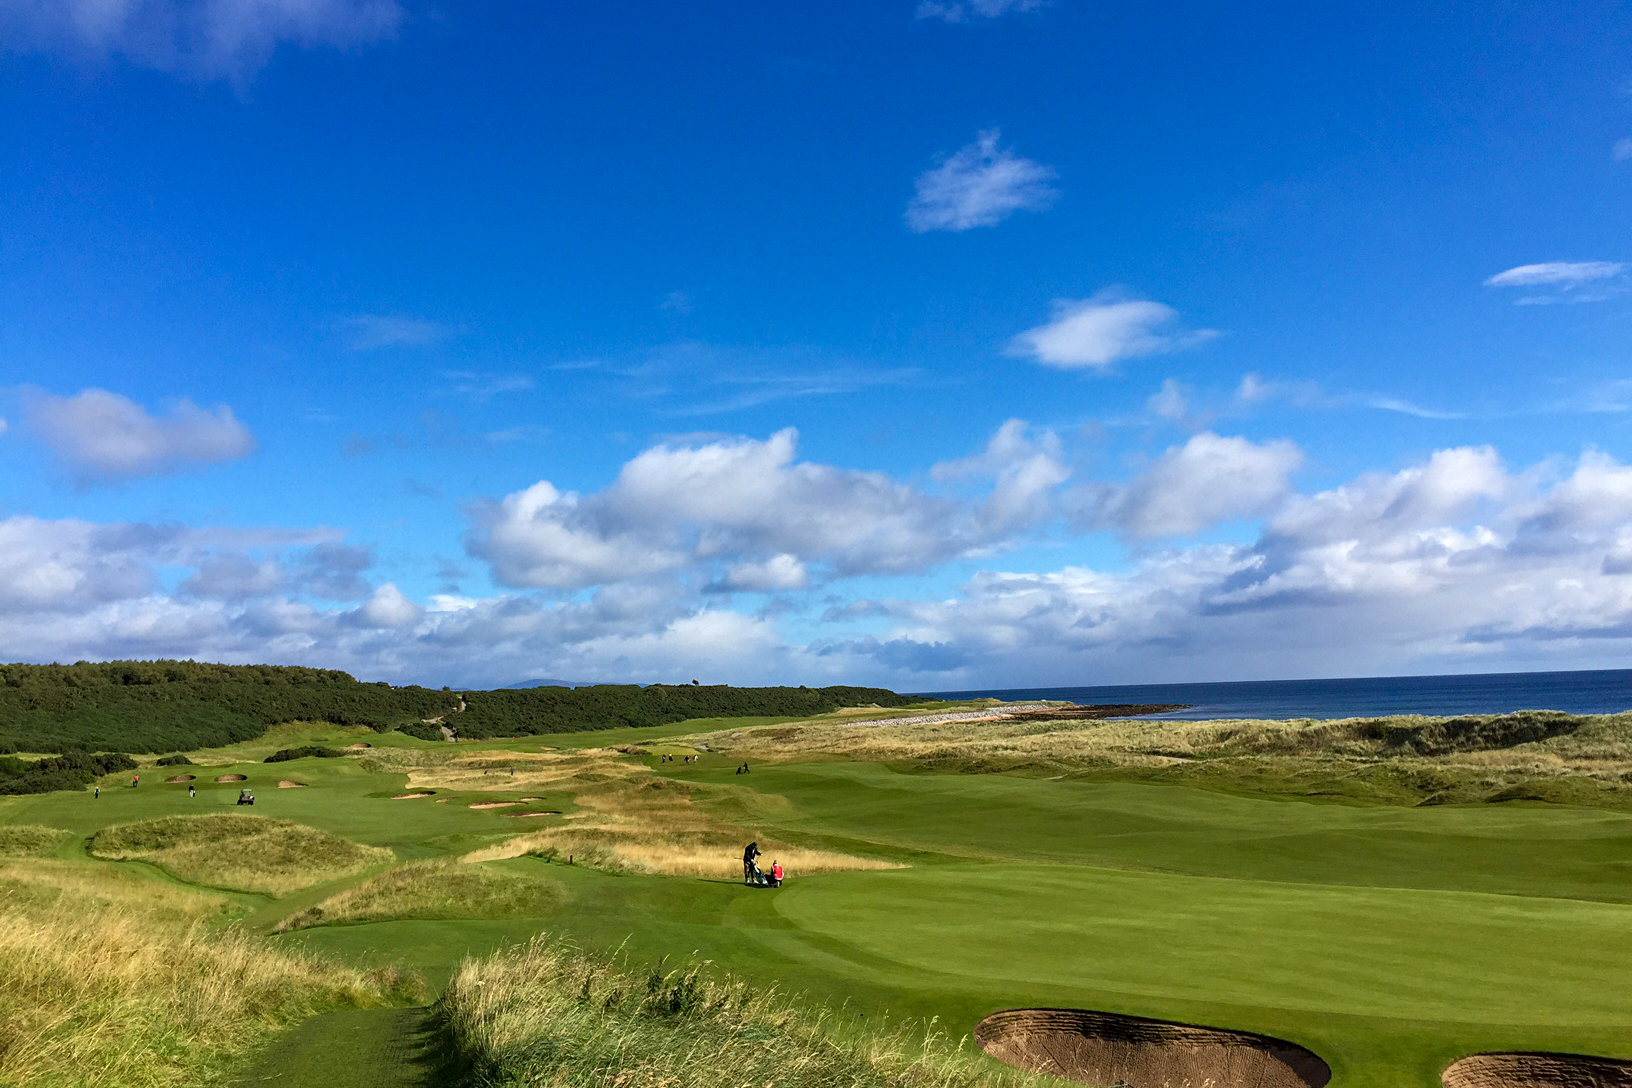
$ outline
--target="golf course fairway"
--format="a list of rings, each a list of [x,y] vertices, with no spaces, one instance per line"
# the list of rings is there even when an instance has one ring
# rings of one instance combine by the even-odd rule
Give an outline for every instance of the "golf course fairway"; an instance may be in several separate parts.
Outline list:
[[[261,933],[399,865],[482,854],[541,827],[563,835],[609,816],[605,777],[629,783],[617,820],[652,800],[761,840],[876,866],[806,874],[792,868],[783,888],[750,888],[730,876],[741,846],[732,838],[712,876],[642,871],[546,851],[470,862],[554,888],[538,916],[464,917],[454,902],[375,922],[325,922],[264,938],[277,948],[318,952],[364,969],[391,963],[423,972],[435,992],[467,955],[480,956],[544,932],[635,965],[699,963],[834,1008],[833,1027],[929,1020],[955,1040],[999,1008],[1079,1008],[1259,1033],[1303,1045],[1329,1064],[1338,1088],[1430,1088],[1453,1059],[1485,1051],[1551,1051],[1632,1058],[1632,814],[1606,809],[1531,802],[1410,807],[1283,799],[1140,781],[996,773],[925,773],[919,768],[821,758],[758,763],[744,776],[732,755],[687,746],[688,723],[646,734],[645,747],[618,751],[628,736],[556,736],[445,747],[380,734],[369,758],[292,760],[268,769],[248,749],[208,752],[210,773],[244,773],[259,793],[253,810],[234,807],[239,785],[166,785],[0,799],[0,822],[71,830],[56,857],[85,865],[85,840],[105,826],[174,815],[241,811],[303,824],[391,854],[390,862],[280,896],[223,891],[240,926]],[[601,770],[546,779],[544,772],[578,755]],[[99,863],[177,883],[162,867],[138,860]],[[296,738],[338,743],[348,731],[313,725]],[[306,789],[275,789],[278,777],[307,782]],[[445,749],[466,764],[436,764]],[[663,760],[670,747],[695,761]]]

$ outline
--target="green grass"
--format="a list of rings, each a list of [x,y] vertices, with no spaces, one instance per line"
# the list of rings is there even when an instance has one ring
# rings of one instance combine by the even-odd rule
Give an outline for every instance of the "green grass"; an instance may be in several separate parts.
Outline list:
[[[989,1063],[937,1035],[916,1039],[904,1033],[829,1031],[828,1014],[692,965],[674,969],[627,970],[548,940],[535,940],[526,946],[463,965],[436,1008],[460,1064],[470,1070],[470,1083],[493,1086],[549,1084],[561,1088],[718,1088],[723,1085],[752,1085],[756,1088],[907,1088],[957,1088],[1018,1082],[1020,1077],[996,1075]]]
[[[38,825],[0,825],[0,857],[43,857],[52,855],[73,834],[66,830]]]
[[[255,816],[224,813],[167,817],[110,826],[97,832],[88,843],[91,856],[113,861],[142,860],[151,862],[181,880],[205,886],[278,895],[354,873],[392,860],[389,850],[363,846],[327,832],[290,821]]]
[[[546,931],[637,964],[707,962],[742,979],[843,1009],[827,1025],[881,1032],[934,1017],[955,1037],[992,1009],[1036,1004],[1086,1007],[1266,1032],[1310,1046],[1335,1067],[1334,1088],[1430,1085],[1448,1059],[1480,1049],[1545,1049],[1632,1057],[1632,940],[1632,815],[1568,792],[1588,779],[1555,779],[1553,799],[1411,807],[1422,791],[1389,784],[1400,765],[1368,764],[1336,794],[1297,756],[1201,759],[1150,767],[1078,767],[1058,778],[1026,773],[925,773],[925,761],[855,762],[824,752],[783,764],[755,758],[751,776],[732,774],[739,761],[729,750],[687,765],[621,754],[615,760],[709,788],[688,795],[759,838],[907,863],[905,870],[791,876],[786,887],[771,892],[715,880],[595,871],[529,857],[477,866],[428,865],[336,876],[273,901],[247,896],[226,900],[244,928],[266,934],[283,919],[328,902],[360,905],[344,922],[280,934],[273,947],[330,954],[362,968],[401,962],[441,984],[467,955],[486,956]],[[65,859],[106,826],[197,814],[231,815],[239,784],[216,785],[215,774],[247,773],[259,800],[254,812],[418,861],[455,858],[531,828],[528,821],[467,807],[470,801],[540,796],[534,806],[574,813],[572,786],[514,790],[501,776],[410,802],[390,800],[409,780],[387,757],[394,747],[432,757],[632,745],[650,751],[692,752],[691,733],[747,728],[747,722],[715,721],[633,730],[448,745],[386,734],[363,735],[382,755],[376,759],[302,759],[266,768],[252,760],[304,742],[342,748],[352,734],[335,726],[289,727],[256,743],[211,752],[195,798],[144,773],[144,786],[0,799],[0,829],[32,824],[64,830],[47,852]],[[549,911],[482,906],[482,892],[418,885],[416,874],[471,871],[564,891]],[[1547,744],[1614,747],[1617,736],[1585,729]],[[310,783],[310,789],[276,790],[280,776]],[[209,880],[207,871],[169,869],[183,880]]]
[[[508,871],[495,866],[443,860],[415,862],[377,875],[287,917],[273,931],[281,932],[317,926],[399,919],[444,919],[543,918],[559,912],[567,900],[564,886],[551,878]]]

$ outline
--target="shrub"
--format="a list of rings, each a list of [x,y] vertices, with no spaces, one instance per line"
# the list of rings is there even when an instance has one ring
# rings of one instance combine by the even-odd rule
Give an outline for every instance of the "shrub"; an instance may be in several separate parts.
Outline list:
[[[184,754],[177,753],[160,757],[156,762],[158,766],[189,766],[194,765],[193,761]]]
[[[321,758],[340,758],[344,756],[344,752],[323,746],[309,745],[280,750],[267,757],[263,762],[268,763],[275,763],[310,757]]]

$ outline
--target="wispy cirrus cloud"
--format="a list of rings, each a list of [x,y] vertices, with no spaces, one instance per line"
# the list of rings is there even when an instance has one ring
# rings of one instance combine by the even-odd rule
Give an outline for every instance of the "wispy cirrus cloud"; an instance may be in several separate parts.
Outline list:
[[[996,18],[1008,14],[1035,10],[1043,6],[1045,0],[920,0],[916,10],[916,18],[921,19],[936,19],[955,24],[966,24],[981,19]]]
[[[1013,356],[1029,357],[1042,364],[1064,369],[1103,369],[1122,359],[1172,352],[1194,347],[1219,335],[1215,329],[1186,330],[1175,327],[1178,311],[1162,303],[1133,297],[1114,287],[1086,299],[1056,301],[1054,320],[1015,336],[1006,352]]]
[[[1051,184],[1058,176],[1053,168],[1020,156],[999,145],[1000,130],[995,128],[980,132],[975,140],[917,178],[915,194],[904,215],[909,228],[915,232],[960,231],[995,225],[1019,210],[1046,210],[1059,195]]]
[[[393,38],[406,18],[398,0],[0,0],[0,45],[32,50],[61,50],[94,55],[122,55],[143,66],[210,79],[242,80],[262,67],[280,45],[351,47]]]
[[[1540,293],[1518,297],[1515,301],[1521,305],[1540,305],[1563,302],[1582,302],[1599,301],[1625,294],[1632,289],[1626,274],[1632,266],[1623,262],[1601,261],[1553,261],[1516,266],[1487,278],[1482,284],[1487,287],[1532,289]]]
[[[435,344],[451,337],[457,331],[449,325],[423,318],[399,315],[359,314],[340,319],[338,326],[346,338],[349,347],[357,351],[369,351],[392,347],[423,347]]]

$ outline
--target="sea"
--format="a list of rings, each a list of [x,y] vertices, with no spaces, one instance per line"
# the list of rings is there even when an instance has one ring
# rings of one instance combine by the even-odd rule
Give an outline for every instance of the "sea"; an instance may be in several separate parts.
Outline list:
[[[1324,719],[1401,714],[1450,715],[1544,709],[1578,713],[1612,713],[1632,709],[1632,669],[1608,670],[1220,682],[977,690],[926,693],[941,699],[992,697],[1007,701],[1062,700],[1080,704],[1179,704],[1186,709],[1148,717],[1178,720],[1203,720],[1225,718],[1285,719],[1300,718]]]

